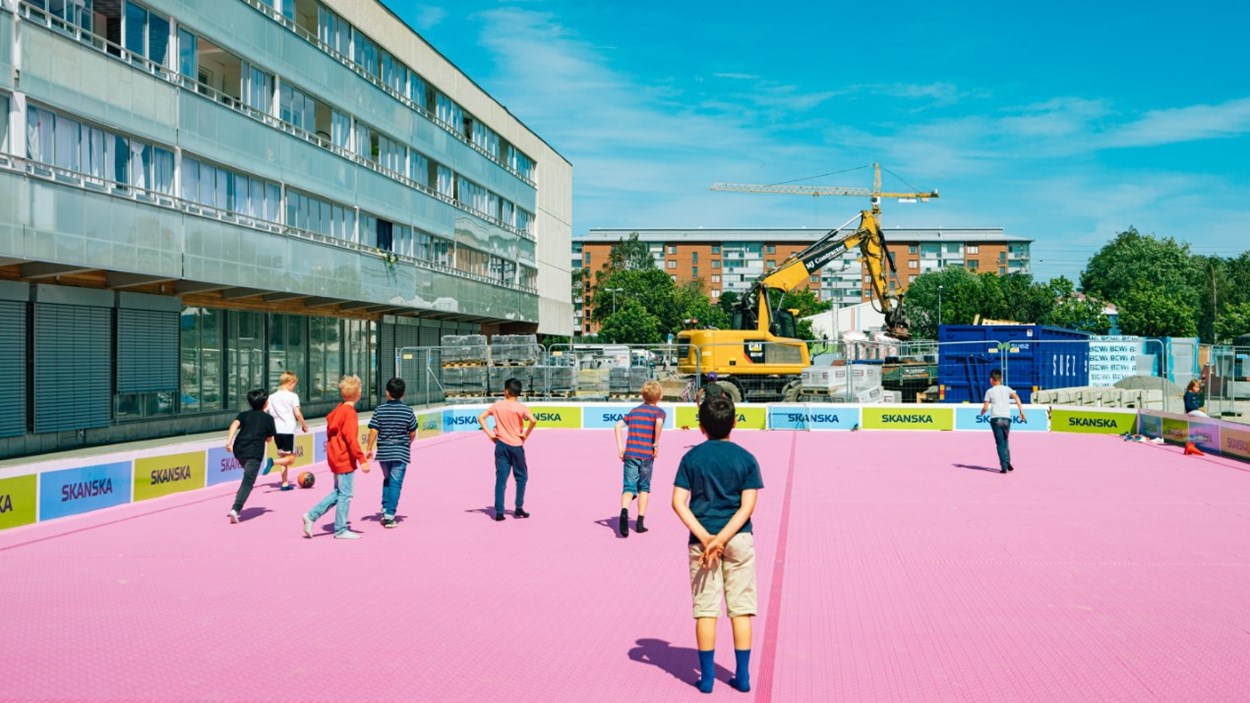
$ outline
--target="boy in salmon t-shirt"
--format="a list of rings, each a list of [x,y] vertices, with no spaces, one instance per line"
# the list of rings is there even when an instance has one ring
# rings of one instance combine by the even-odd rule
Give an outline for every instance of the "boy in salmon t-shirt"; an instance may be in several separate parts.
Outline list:
[[[504,497],[509,473],[514,474],[516,485],[516,498],[514,516],[518,518],[527,518],[531,515],[522,509],[528,473],[523,444],[533,430],[537,422],[526,406],[517,400],[522,391],[522,384],[517,378],[509,378],[504,385],[505,397],[495,403],[478,417],[479,425],[495,445],[495,497],[494,501],[495,521],[505,520]],[[492,416],[496,419],[493,429],[486,424],[486,419]],[[528,427],[523,426],[528,420]]]

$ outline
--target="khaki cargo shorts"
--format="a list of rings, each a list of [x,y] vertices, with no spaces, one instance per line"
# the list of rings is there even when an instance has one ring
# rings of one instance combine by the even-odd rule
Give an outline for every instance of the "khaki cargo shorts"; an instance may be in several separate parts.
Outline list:
[[[726,600],[728,617],[752,616],[757,614],[755,553],[753,535],[749,533],[738,533],[728,543],[717,565],[710,569],[703,568],[700,562],[704,546],[697,544],[689,546],[689,562],[693,603],[693,617],[698,618],[716,618],[720,616],[722,597]]]

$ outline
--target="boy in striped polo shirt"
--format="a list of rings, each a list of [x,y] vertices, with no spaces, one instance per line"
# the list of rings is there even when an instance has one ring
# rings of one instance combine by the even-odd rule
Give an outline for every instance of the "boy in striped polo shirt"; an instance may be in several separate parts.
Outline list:
[[[643,384],[641,391],[644,403],[634,408],[615,424],[615,433],[619,456],[623,460],[624,484],[619,525],[620,536],[625,537],[629,535],[628,508],[636,494],[639,500],[636,531],[642,533],[648,531],[643,522],[648,503],[654,459],[658,452],[658,445],[662,428],[666,418],[666,411],[656,406],[662,395],[662,388],[658,382],[650,380]],[[622,441],[622,430],[628,426],[627,440]]]
[[[377,450],[376,458],[383,473],[382,510],[381,524],[385,528],[392,528],[396,526],[395,516],[404,478],[410,459],[410,446],[416,435],[417,425],[415,414],[409,406],[402,402],[406,389],[406,383],[400,378],[391,378],[386,385],[387,402],[376,408],[368,426],[367,453],[372,453],[376,442]]]

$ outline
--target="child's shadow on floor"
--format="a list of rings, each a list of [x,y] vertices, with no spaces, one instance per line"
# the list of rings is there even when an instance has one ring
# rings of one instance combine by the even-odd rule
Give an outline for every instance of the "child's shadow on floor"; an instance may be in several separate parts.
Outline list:
[[[674,647],[664,640],[644,638],[636,641],[637,645],[629,650],[628,655],[631,660],[655,666],[679,680],[692,686],[696,685],[700,677],[698,651],[690,648]],[[715,665],[715,679],[727,683],[732,677],[732,673],[724,667]]]
[[[380,523],[382,519],[381,515],[376,513],[363,516],[361,521],[375,522]],[[407,516],[398,514],[395,517],[395,524],[401,524],[407,520]]]
[[[596,520],[594,524],[600,525],[611,530],[618,539],[626,539],[619,533],[619,515],[612,517]],[[632,528],[636,526],[636,523],[630,526]]]
[[[273,512],[271,509],[263,507],[252,507],[250,508],[246,508],[239,513],[239,521],[242,522],[250,520],[259,517],[263,514]]]
[[[1000,473],[999,469],[984,466],[963,464],[956,463],[951,466],[971,470],[989,471],[988,472]]]
[[[492,519],[492,521],[495,517],[495,511],[493,507],[489,506],[487,507],[468,509],[463,512],[469,513],[480,513]],[[508,514],[506,510],[504,514]]]

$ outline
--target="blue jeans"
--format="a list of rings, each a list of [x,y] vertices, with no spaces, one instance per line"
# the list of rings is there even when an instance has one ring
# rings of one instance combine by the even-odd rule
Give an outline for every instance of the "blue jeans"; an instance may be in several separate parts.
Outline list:
[[[507,480],[510,472],[515,477],[516,487],[516,499],[515,506],[517,510],[523,509],[524,496],[528,475],[524,446],[512,446],[500,441],[495,441],[495,470],[496,474],[494,507],[497,514],[504,514],[504,498]]]
[[[1008,444],[1008,437],[1012,421],[1011,418],[996,418],[991,418],[990,423],[994,438],[999,458],[1001,469],[1007,469],[1011,464],[1010,450]]]
[[[329,510],[331,506],[335,506],[335,516],[334,531],[336,535],[347,531],[348,512],[353,491],[355,472],[341,474],[334,474],[335,488],[313,508],[308,513],[309,518],[314,521],[318,519]]]
[[[625,457],[623,464],[624,477],[623,484],[623,493],[628,493],[636,495],[642,492],[650,492],[650,485],[653,468],[654,458],[642,459],[630,457]]]
[[[380,461],[379,464],[383,473],[382,510],[384,515],[393,517],[396,513],[398,503],[407,467],[407,463],[399,461]]]

